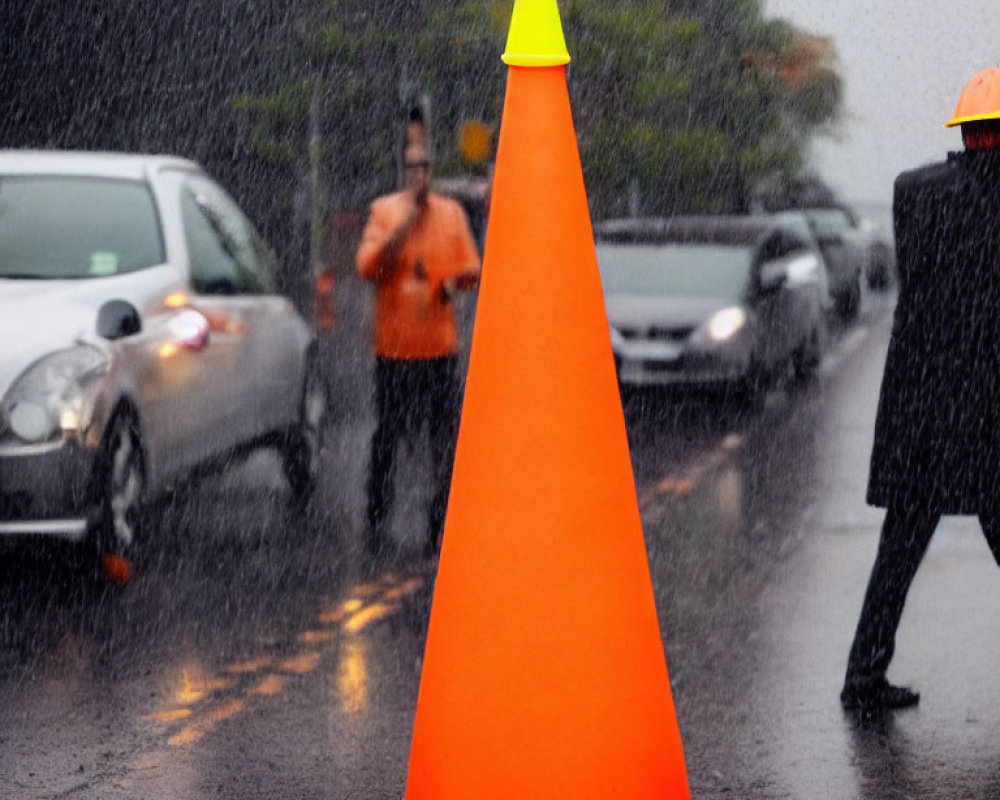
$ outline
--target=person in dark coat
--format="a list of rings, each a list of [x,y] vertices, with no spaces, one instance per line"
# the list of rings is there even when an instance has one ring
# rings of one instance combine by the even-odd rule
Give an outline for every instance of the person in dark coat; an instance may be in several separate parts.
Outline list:
[[[949,154],[946,161],[903,173],[895,181],[893,211],[897,253],[899,291],[877,412],[866,502],[887,509],[877,553],[849,656],[841,701],[845,709],[867,711],[916,705],[919,693],[890,684],[885,676],[894,652],[895,637],[908,589],[942,514],[977,515],[993,555],[1000,564],[1000,252],[1000,69],[994,68],[976,75],[966,88],[949,125],[961,125],[965,151]]]

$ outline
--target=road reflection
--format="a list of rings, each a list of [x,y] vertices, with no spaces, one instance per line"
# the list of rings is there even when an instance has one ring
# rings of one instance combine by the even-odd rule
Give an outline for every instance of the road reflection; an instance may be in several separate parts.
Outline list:
[[[176,678],[161,707],[143,716],[143,721],[159,725],[169,747],[176,748],[197,744],[215,727],[252,709],[254,702],[281,695],[291,686],[290,682],[318,671],[327,662],[340,709],[346,714],[357,714],[369,708],[369,644],[362,634],[381,621],[400,613],[406,599],[425,588],[430,574],[411,575],[389,572],[376,580],[357,585],[347,592],[348,596],[322,609],[307,630],[288,636],[298,649],[280,658],[264,655],[226,664],[216,674],[206,670],[201,663],[189,657],[175,669]]]
[[[335,688],[340,701],[341,711],[345,714],[354,714],[367,710],[369,699],[369,649],[366,641],[354,639],[346,643],[340,652],[340,662],[336,673]]]

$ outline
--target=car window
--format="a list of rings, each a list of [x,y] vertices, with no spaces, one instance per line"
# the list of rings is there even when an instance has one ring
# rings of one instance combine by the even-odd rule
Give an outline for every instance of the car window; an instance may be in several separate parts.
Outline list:
[[[737,246],[706,243],[626,244],[598,243],[597,255],[604,291],[610,294],[670,295],[694,297],[738,297],[746,290],[753,258],[753,248],[749,246]]]
[[[74,279],[97,278],[131,272],[162,263],[166,259],[159,218],[149,187],[143,182],[68,176],[0,176],[0,276],[36,279]]]
[[[207,294],[262,294],[274,291],[274,266],[270,252],[250,223],[231,200],[216,186],[207,180],[190,179],[182,190],[182,217],[191,260],[192,283],[197,291]]]

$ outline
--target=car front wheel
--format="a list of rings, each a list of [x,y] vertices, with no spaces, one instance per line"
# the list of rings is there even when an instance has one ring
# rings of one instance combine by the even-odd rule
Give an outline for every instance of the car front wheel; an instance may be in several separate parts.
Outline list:
[[[807,381],[814,376],[820,365],[825,348],[828,334],[826,328],[825,321],[821,318],[817,322],[807,340],[802,343],[793,356],[792,361],[792,367],[795,378],[800,381]]]
[[[146,497],[146,478],[141,436],[138,423],[133,414],[123,411],[116,414],[106,435],[100,472],[100,516],[96,534],[97,552],[100,568],[105,578],[120,585],[126,583],[131,576],[132,567],[140,545],[144,527],[144,505]]]
[[[853,321],[858,315],[861,303],[861,281],[860,274],[854,276],[853,282],[848,289],[840,294],[836,299],[836,310],[841,319],[848,322]]]
[[[313,358],[311,359],[306,373],[301,401],[298,426],[290,435],[285,443],[283,457],[284,471],[296,504],[305,504],[310,500],[319,479],[321,451],[326,418],[328,401],[325,383]]]

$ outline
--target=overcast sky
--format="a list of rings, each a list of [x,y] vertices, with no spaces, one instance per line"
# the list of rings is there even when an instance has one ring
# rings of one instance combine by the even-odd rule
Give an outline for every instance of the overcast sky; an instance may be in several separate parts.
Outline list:
[[[891,204],[892,182],[899,171],[943,158],[948,150],[962,149],[959,129],[944,129],[942,124],[951,118],[960,92],[975,73],[990,66],[1000,66],[1000,0],[765,0],[766,15],[785,18],[806,31],[833,38],[845,83],[845,113],[837,138],[816,141],[812,165],[847,201],[868,204]]]

